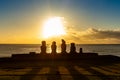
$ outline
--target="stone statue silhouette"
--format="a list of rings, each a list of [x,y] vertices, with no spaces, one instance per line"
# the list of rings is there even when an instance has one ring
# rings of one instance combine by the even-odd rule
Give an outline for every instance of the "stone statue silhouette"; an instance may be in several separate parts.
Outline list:
[[[71,54],[76,53],[76,50],[75,43],[71,43],[70,52]]]
[[[58,53],[56,51],[57,48],[56,43],[57,42],[53,41],[51,47],[52,52],[50,53],[54,54]]]
[[[66,53],[66,44],[65,40],[62,39],[61,49],[61,53],[64,53],[62,54]]]
[[[46,52],[46,41],[42,41],[41,50],[41,54],[45,54]]]
[[[83,49],[81,47],[79,50],[79,53],[83,53]]]

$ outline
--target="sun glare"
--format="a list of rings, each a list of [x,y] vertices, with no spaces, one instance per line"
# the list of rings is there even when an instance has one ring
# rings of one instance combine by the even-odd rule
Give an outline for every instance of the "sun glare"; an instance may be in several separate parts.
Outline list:
[[[48,38],[60,36],[65,34],[64,23],[64,21],[62,17],[51,17],[53,18],[48,18],[50,19],[46,20],[43,26],[43,38]]]

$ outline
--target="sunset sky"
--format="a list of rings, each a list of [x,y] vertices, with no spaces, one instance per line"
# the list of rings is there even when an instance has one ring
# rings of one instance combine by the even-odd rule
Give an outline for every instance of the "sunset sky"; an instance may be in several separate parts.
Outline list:
[[[65,31],[66,31],[66,34],[60,37],[55,37],[58,39],[52,38],[48,40],[58,40],[58,41],[63,38],[64,39],[69,42],[74,42],[82,44],[120,44],[120,0],[0,0],[0,43],[4,44],[25,44],[34,44],[39,43],[43,40],[47,40],[42,37],[42,29],[44,24],[49,18],[54,17],[59,17],[63,19]],[[51,28],[53,27],[48,26]]]

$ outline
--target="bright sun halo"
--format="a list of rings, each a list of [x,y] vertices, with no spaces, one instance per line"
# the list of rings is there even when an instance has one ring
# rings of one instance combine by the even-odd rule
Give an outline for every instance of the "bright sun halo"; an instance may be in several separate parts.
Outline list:
[[[43,38],[48,38],[60,36],[65,34],[64,23],[64,21],[62,17],[51,17],[53,18],[48,18],[50,19],[46,20],[43,26]]]

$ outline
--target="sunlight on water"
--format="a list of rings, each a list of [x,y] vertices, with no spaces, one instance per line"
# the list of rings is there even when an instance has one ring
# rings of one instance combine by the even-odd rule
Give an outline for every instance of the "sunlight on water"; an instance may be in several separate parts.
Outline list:
[[[41,52],[40,49],[40,45],[38,44],[22,44],[24,45],[20,44],[19,45],[15,44],[7,44],[5,45],[1,44],[0,47],[0,57],[6,56],[10,56],[12,54],[20,54],[32,52],[40,53]],[[108,44],[110,45],[105,44],[107,45],[103,45],[97,44],[99,45],[95,44],[97,45],[93,44],[95,45],[85,45],[81,44],[83,45],[76,45],[76,51],[79,52],[79,48],[83,48],[83,51],[86,52],[92,52],[99,53],[101,55],[106,55],[110,54],[111,55],[115,55],[120,56],[120,45],[112,45]],[[50,53],[51,51],[51,45],[47,45],[47,52]],[[57,47],[57,52],[59,53],[61,50],[61,48],[59,44]],[[67,45],[67,52],[71,51],[68,49],[70,49],[70,45]]]

